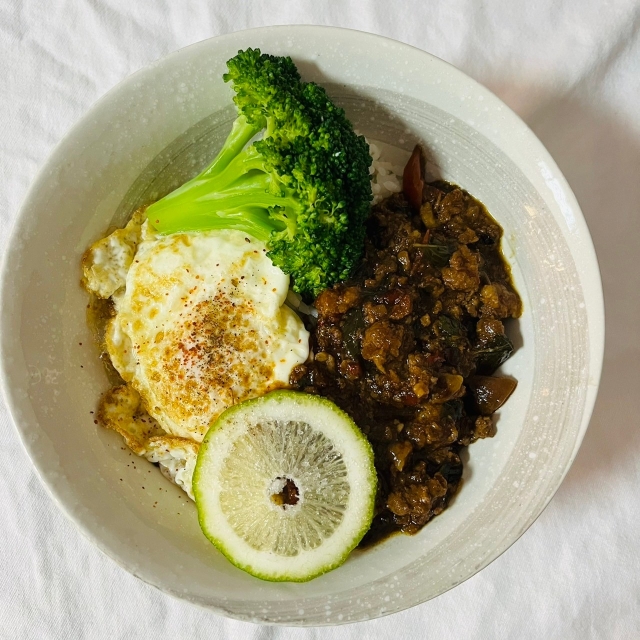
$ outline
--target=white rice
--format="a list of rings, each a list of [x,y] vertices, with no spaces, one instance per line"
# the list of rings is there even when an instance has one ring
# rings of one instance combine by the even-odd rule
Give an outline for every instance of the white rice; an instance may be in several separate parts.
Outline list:
[[[370,148],[370,154],[373,161],[370,168],[372,192],[373,196],[372,204],[376,204],[394,193],[398,193],[402,191],[402,181],[403,167],[381,159],[381,150],[379,146],[374,143],[367,140]]]
[[[286,304],[295,311],[305,315],[310,315],[317,318],[318,314],[317,310],[313,307],[308,305],[303,302],[301,296],[297,293],[290,289],[288,292],[286,300]]]

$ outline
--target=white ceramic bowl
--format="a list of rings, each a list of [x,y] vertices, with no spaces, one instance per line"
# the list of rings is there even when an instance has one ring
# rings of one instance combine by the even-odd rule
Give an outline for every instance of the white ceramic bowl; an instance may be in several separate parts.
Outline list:
[[[128,78],[99,101],[62,141],[36,179],[20,213],[6,259],[2,285],[2,361],[5,392],[18,432],[45,485],[61,508],[96,545],[128,571],[168,593],[237,619],[314,626],[367,619],[398,611],[432,598],[473,575],[503,552],[532,524],[555,492],[573,460],[586,429],[597,391],[603,351],[603,307],[598,267],[588,231],[573,194],[550,156],[528,128],[496,97],[456,69],[422,51],[374,35],[331,28],[301,26],[258,29],[211,39],[177,52]],[[107,382],[85,323],[86,296],[78,284],[81,252],[112,224],[121,224],[134,205],[154,198],[198,170],[224,136],[234,115],[230,89],[221,79],[227,59],[246,46],[294,57],[305,79],[324,83],[363,133],[408,151],[418,139],[427,144],[435,170],[482,200],[505,229],[504,249],[525,304],[516,337],[520,348],[504,369],[520,381],[516,393],[499,414],[497,437],[471,445],[462,489],[450,508],[414,537],[397,536],[366,552],[355,552],[344,566],[307,584],[269,584],[236,570],[206,541],[198,526],[194,506],[143,459],[134,467],[118,436],[94,425],[92,412]]]

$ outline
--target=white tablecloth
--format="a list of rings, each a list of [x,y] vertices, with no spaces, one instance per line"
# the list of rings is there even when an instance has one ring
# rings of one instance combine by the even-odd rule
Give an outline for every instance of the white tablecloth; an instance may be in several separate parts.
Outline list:
[[[503,0],[89,0],[0,0],[0,253],[4,251],[11,225],[30,183],[55,144],[96,99],[130,73],[182,46],[219,34],[255,26],[294,23],[329,24],[379,33],[418,46],[456,65],[494,91],[526,121],[552,153],[578,197],[594,238],[602,270],[607,308],[607,345],[601,389],[592,422],[577,460],[554,500],[532,528],[506,553],[474,578],[435,600],[379,621],[328,629],[267,628],[228,620],[171,598],[138,581],[92,547],[58,511],[41,486],[17,438],[5,407],[0,403],[0,448],[3,462],[0,481],[0,637],[16,639],[217,638],[245,639],[288,638],[426,638],[502,638],[623,639],[640,637],[640,331],[640,241],[640,4],[633,0],[542,0],[535,2]]]

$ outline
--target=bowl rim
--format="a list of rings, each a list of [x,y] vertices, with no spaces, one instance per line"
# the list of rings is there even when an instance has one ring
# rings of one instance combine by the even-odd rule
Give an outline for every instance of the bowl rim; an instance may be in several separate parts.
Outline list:
[[[576,198],[560,169],[542,143],[524,121],[491,91],[453,65],[415,46],[382,35],[360,30],[324,25],[296,24],[284,24],[258,27],[235,31],[207,38],[178,49],[148,64],[121,80],[93,103],[83,115],[62,136],[39,169],[24,197],[9,233],[6,248],[0,263],[0,301],[6,300],[8,294],[12,257],[21,251],[16,241],[25,222],[24,214],[52,168],[58,164],[75,132],[92,119],[94,113],[121,91],[134,85],[139,75],[147,73],[189,50],[208,47],[212,42],[268,32],[321,31],[338,39],[346,35],[417,52],[427,61],[439,66],[460,79],[475,90],[481,90],[491,95],[495,105],[500,105],[503,114],[525,137],[537,156],[543,158],[554,180],[571,209],[576,213],[575,223],[581,240],[581,270],[590,279],[590,290],[585,302],[590,331],[589,381],[581,423],[570,459],[547,499],[537,511],[529,516],[526,524],[509,540],[491,554],[462,580],[442,591],[440,595],[476,574],[500,556],[519,539],[544,511],[562,483],[574,461],[587,429],[594,407],[601,375],[604,353],[604,302],[601,277],[596,253],[588,227]],[[18,403],[19,388],[13,384],[8,355],[10,346],[13,342],[10,330],[11,315],[6,304],[0,306],[0,384],[8,411],[23,448],[32,463],[38,477],[55,504],[89,541],[126,571],[162,592],[220,615],[239,620],[256,622],[255,618],[194,600],[172,591],[166,586],[148,579],[117,554],[66,501],[64,495],[47,480],[47,471],[38,462],[32,452],[27,430],[20,425]],[[427,601],[428,597],[418,602],[406,604],[372,615],[370,619],[397,613]],[[289,625],[293,623],[261,620],[264,625]],[[303,622],[299,626],[309,626]]]

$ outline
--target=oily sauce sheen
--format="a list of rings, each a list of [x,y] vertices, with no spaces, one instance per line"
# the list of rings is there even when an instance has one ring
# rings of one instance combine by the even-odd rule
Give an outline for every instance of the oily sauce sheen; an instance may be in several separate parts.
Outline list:
[[[480,202],[456,186],[445,182],[421,183],[422,200],[397,194],[375,206],[369,219],[364,262],[354,278],[322,292],[314,302],[318,312],[317,326],[310,327],[312,358],[292,371],[290,382],[294,388],[328,397],[351,416],[369,439],[374,449],[379,488],[373,525],[360,546],[368,546],[398,531],[413,534],[445,509],[460,486],[462,473],[461,450],[477,439],[495,435],[491,415],[508,397],[516,385],[513,379],[491,376],[514,349],[505,332],[504,321],[519,316],[523,308],[500,250],[502,230]]]

